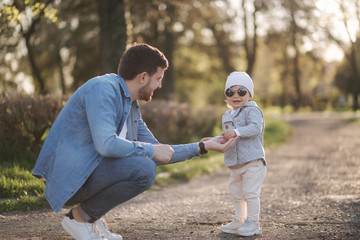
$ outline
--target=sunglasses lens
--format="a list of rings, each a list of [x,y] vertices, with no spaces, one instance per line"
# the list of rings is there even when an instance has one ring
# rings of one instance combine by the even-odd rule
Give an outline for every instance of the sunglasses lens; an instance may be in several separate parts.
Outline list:
[[[247,89],[243,87],[240,87],[238,90],[238,95],[241,96],[245,96],[247,93]]]
[[[234,89],[230,88],[229,88],[225,91],[225,95],[228,97],[232,97],[233,96],[235,92]]]

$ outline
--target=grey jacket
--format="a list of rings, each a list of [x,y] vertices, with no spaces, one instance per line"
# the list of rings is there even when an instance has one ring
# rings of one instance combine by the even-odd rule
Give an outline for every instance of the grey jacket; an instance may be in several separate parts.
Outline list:
[[[229,110],[223,115],[222,120],[222,125],[223,131],[230,129],[237,129],[240,134],[240,138],[236,144],[231,148],[226,151],[224,155],[225,165],[227,167],[233,166],[244,163],[259,159],[263,159],[265,164],[265,152],[263,146],[263,137],[265,126],[264,118],[263,114],[261,110],[254,101],[251,101],[246,103],[238,109],[231,115],[231,110]]]

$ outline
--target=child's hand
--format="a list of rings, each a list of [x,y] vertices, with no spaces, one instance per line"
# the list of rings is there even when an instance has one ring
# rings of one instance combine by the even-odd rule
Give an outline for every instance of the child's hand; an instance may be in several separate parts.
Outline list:
[[[226,131],[222,132],[221,136],[225,139],[228,139],[233,138],[237,136],[235,131],[230,129],[228,130],[224,130]]]

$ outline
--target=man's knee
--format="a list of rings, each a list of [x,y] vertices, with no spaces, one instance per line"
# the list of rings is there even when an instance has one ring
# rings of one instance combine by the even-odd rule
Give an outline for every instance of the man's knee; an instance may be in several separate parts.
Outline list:
[[[145,158],[142,160],[137,172],[137,178],[136,176],[137,182],[137,183],[147,189],[149,189],[155,181],[156,173],[156,165],[151,159]]]

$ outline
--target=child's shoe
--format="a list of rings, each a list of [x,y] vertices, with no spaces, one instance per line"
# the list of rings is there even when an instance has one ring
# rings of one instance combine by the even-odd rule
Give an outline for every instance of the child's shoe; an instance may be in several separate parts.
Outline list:
[[[233,221],[225,225],[220,226],[220,230],[226,233],[236,234],[237,230],[243,225],[247,214],[246,203],[245,201],[241,200],[234,202],[235,211],[235,215]]]
[[[241,236],[248,236],[259,235],[261,234],[261,230],[258,222],[255,222],[250,219],[246,219],[243,225],[239,228],[235,234]]]
[[[244,222],[242,221],[241,221],[234,219],[235,220],[225,225],[222,225],[220,228],[221,231],[227,233],[236,234],[237,230],[242,226]]]

